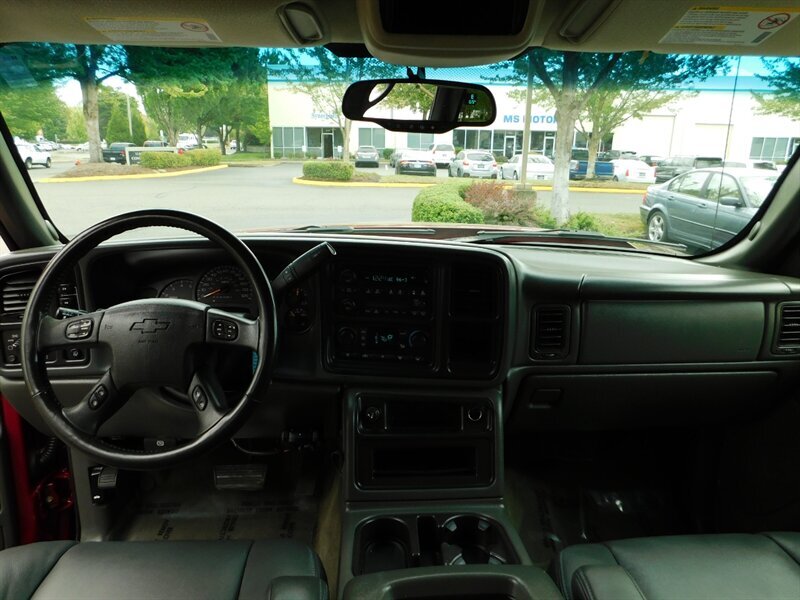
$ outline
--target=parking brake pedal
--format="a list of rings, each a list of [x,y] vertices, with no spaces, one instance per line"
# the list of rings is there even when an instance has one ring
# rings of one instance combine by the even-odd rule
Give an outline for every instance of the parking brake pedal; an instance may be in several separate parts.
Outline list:
[[[258,491],[264,488],[266,480],[267,466],[263,464],[249,464],[245,465],[216,465],[214,468],[214,486],[218,490]]]

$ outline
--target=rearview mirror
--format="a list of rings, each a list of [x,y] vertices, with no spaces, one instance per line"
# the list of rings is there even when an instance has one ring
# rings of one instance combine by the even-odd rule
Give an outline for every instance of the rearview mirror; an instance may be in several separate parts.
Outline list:
[[[480,127],[493,124],[496,114],[496,104],[490,91],[484,86],[439,80],[411,79],[384,79],[357,82],[349,86],[342,100],[342,111],[345,117],[352,120],[373,122],[391,131],[433,133],[444,133],[460,126]]]

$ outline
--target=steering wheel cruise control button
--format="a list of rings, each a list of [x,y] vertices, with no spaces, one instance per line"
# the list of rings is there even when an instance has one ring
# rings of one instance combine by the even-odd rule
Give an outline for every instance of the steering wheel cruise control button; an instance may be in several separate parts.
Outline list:
[[[88,338],[91,335],[93,327],[93,321],[87,317],[86,319],[82,319],[69,323],[66,328],[65,337],[69,339],[75,340]]]
[[[101,407],[102,405],[108,397],[108,391],[106,387],[102,384],[97,386],[93,393],[91,395],[88,402],[89,408],[95,410]]]
[[[212,322],[212,334],[215,339],[226,341],[234,341],[238,336],[238,326],[235,322],[223,319],[217,319]]]
[[[193,402],[199,411],[203,411],[207,407],[208,401],[207,397],[204,391],[200,385],[196,385],[193,389],[191,394]]]

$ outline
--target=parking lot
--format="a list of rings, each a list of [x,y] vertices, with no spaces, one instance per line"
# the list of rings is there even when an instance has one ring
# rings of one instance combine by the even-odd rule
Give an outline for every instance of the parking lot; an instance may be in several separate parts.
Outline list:
[[[302,174],[301,163],[276,163],[269,166],[245,167],[231,167],[220,170],[183,175],[178,177],[60,183],[36,183],[70,169],[80,155],[62,152],[53,154],[53,167],[49,169],[36,167],[29,172],[54,222],[68,235],[76,233],[92,223],[117,214],[147,207],[168,208],[196,212],[206,216],[235,231],[243,231],[269,227],[356,223],[410,222],[412,204],[419,188],[349,187],[315,187],[295,184],[291,181]],[[571,210],[595,213],[637,213],[642,195],[593,192],[571,193]],[[378,168],[364,168],[359,171],[392,174],[382,165]],[[548,206],[550,198],[550,192],[539,192],[539,200]],[[447,170],[439,169],[437,177],[447,178]]]

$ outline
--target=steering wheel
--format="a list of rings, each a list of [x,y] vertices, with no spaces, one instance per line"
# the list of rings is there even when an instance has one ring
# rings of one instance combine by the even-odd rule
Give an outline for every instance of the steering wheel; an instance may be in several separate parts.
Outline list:
[[[33,290],[22,323],[22,369],[33,402],[40,415],[58,438],[106,465],[132,469],[164,468],[193,457],[230,438],[240,427],[269,383],[276,345],[276,313],[272,287],[262,267],[249,248],[231,232],[200,216],[173,210],[144,210],[115,216],[90,228],[75,237],[50,261]],[[156,226],[173,227],[200,234],[228,252],[250,281],[259,317],[251,319],[189,300],[158,298],[130,301],[61,320],[46,314],[53,304],[58,283],[88,252],[107,239],[130,230]],[[195,438],[171,448],[148,451],[116,446],[98,436],[99,427],[117,412],[138,389],[165,386],[186,390],[200,425]],[[96,354],[111,357],[106,371],[79,403],[65,408],[53,392],[46,368],[46,352],[64,347],[103,350]],[[258,360],[246,391],[237,402],[228,403],[216,374],[201,358],[214,347],[240,347],[256,351]]]

